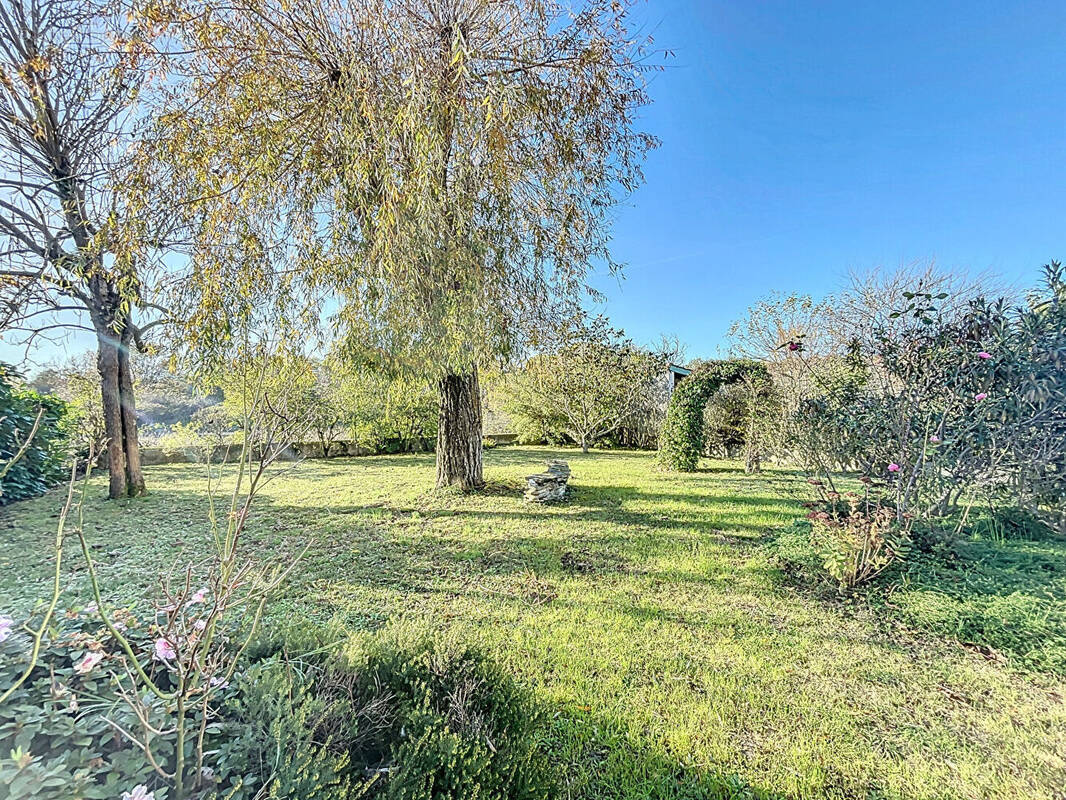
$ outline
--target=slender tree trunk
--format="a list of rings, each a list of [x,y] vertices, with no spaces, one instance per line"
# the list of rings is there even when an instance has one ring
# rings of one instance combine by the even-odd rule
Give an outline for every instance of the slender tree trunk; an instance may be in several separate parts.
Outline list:
[[[145,494],[145,486],[140,460],[133,384],[128,349],[107,330],[97,330],[98,350],[97,364],[101,382],[101,392],[109,474],[109,499]]]
[[[139,447],[139,434],[136,416],[136,406],[129,346],[133,338],[127,327],[122,337],[122,344],[118,349],[119,371],[120,405],[122,412],[122,429],[126,460],[127,492],[130,496],[141,496],[147,492],[143,475]]]
[[[589,449],[586,436],[583,434],[581,437],[580,445],[581,447],[582,453],[588,453]]]
[[[448,374],[440,382],[440,410],[436,452],[437,488],[457,485],[464,491],[481,488],[484,484],[482,459],[483,437],[481,399],[476,367],[464,375]]]

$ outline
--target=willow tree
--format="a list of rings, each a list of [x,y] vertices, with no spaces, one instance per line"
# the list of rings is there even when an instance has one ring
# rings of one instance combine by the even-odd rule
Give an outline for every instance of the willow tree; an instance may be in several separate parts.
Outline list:
[[[215,288],[193,294],[193,337],[249,302],[249,298],[222,299],[237,286],[253,292],[262,282],[239,279],[232,271],[266,269],[297,297],[333,297],[337,320],[354,349],[377,353],[437,376],[441,396],[437,484],[481,485],[481,419],[477,364],[513,353],[581,299],[590,263],[613,264],[608,248],[611,208],[641,181],[640,163],[655,141],[636,129],[636,112],[646,103],[644,59],[648,43],[628,31],[629,1],[581,0],[572,5],[544,0],[238,0],[218,9],[194,0],[173,18],[171,30],[191,56],[181,66],[188,78],[172,107],[163,141],[179,194],[213,190],[216,200],[198,205],[204,268],[197,273]],[[253,249],[257,257],[228,260],[217,255],[220,241]]]
[[[41,339],[71,327],[94,332],[98,348],[97,366],[103,405],[112,498],[143,493],[130,350],[154,321],[135,320],[135,311],[149,311],[142,281],[150,239],[146,221],[131,210],[122,187],[129,176],[139,91],[145,80],[146,31],[106,5],[82,0],[11,0],[0,5],[0,234],[4,259],[0,269],[0,330],[5,341],[31,348]]]

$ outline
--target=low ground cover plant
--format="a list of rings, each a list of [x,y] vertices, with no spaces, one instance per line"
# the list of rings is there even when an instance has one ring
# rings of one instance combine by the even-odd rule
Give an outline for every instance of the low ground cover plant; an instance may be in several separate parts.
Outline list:
[[[196,781],[186,781],[186,797],[238,800],[270,796],[320,800],[357,798],[543,798],[553,796],[554,778],[535,738],[541,720],[524,692],[498,667],[476,651],[455,642],[434,642],[408,630],[355,638],[338,628],[294,627],[255,642],[228,680],[216,682],[216,700],[202,707],[207,716],[201,740],[187,741],[186,761],[192,764],[197,746],[205,752]],[[31,676],[0,709],[0,797],[47,800],[131,798],[165,800],[176,797],[172,782],[159,775],[177,769],[177,736],[173,703],[155,700],[146,692],[134,703],[128,695],[130,663],[123,647],[111,636],[94,606],[63,613],[51,629]],[[175,678],[174,665],[160,657],[150,625],[131,612],[114,615],[137,654],[151,664],[152,677],[165,684]],[[28,642],[9,619],[0,648],[0,683],[10,685],[26,665]],[[152,729],[150,760],[141,743],[146,722]]]

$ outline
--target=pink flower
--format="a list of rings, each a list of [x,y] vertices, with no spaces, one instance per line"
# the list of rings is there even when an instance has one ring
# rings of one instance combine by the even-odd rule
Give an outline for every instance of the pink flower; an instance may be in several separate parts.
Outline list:
[[[934,443],[938,443],[942,442],[940,437],[936,435],[932,435],[929,440],[930,442]]]
[[[155,640],[154,647],[154,657],[158,660],[164,661],[173,660],[176,656],[176,652],[172,644],[166,638],[160,638]]]
[[[205,587],[200,589],[191,596],[186,605],[198,604],[204,602],[208,589]]]
[[[802,345],[798,342],[794,341],[790,341],[788,344],[788,349],[790,352],[794,352],[798,351],[802,349]]]
[[[83,675],[91,671],[104,657],[103,653],[95,652],[88,652],[74,667],[75,673]]]
[[[887,470],[894,473],[900,471],[901,467],[897,463],[893,462],[888,465]]]
[[[197,619],[193,625],[194,629],[198,631],[202,631],[206,629],[207,623],[206,619]]]
[[[218,676],[212,676],[209,680],[209,686],[212,688],[216,688],[222,690],[229,686],[229,682],[223,678]]]
[[[14,625],[14,621],[11,617],[5,616],[0,616],[0,642],[4,641],[10,637]]]
[[[135,787],[131,791],[123,793],[121,800],[155,800],[154,792],[149,792],[146,785],[141,784]]]
[[[991,354],[985,351],[982,351],[976,354],[978,357],[985,360],[992,358]]]
[[[974,395],[974,400],[979,402],[982,401],[988,397],[987,393],[982,392]]]

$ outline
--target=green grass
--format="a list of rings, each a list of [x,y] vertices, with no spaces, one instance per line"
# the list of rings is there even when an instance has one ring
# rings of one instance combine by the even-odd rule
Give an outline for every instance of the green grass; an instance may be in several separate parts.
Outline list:
[[[338,619],[354,629],[370,629],[401,621],[456,632],[484,647],[528,685],[551,715],[546,744],[563,777],[566,798],[816,797],[821,798],[1061,798],[1066,782],[1066,683],[1053,673],[1023,668],[924,630],[920,613],[910,627],[879,619],[867,603],[823,599],[788,587],[763,541],[801,512],[781,486],[794,479],[783,472],[752,479],[727,462],[707,462],[698,474],[668,474],[655,470],[652,453],[565,451],[573,469],[574,497],[563,506],[532,507],[521,502],[522,479],[558,450],[502,448],[486,452],[487,491],[472,496],[432,492],[433,456],[399,456],[306,462],[269,484],[261,497],[247,543],[262,559],[291,558],[310,538],[315,542],[271,615]],[[149,593],[158,571],[202,557],[207,531],[202,470],[186,464],[149,468],[150,497],[123,503],[105,503],[98,482],[85,509],[87,532],[96,545],[105,582],[116,598],[131,599]],[[45,590],[58,492],[0,511],[0,600],[4,607],[24,608]],[[71,604],[84,579],[78,572],[71,577]],[[1041,584],[1041,591],[1061,592],[1058,578]]]

